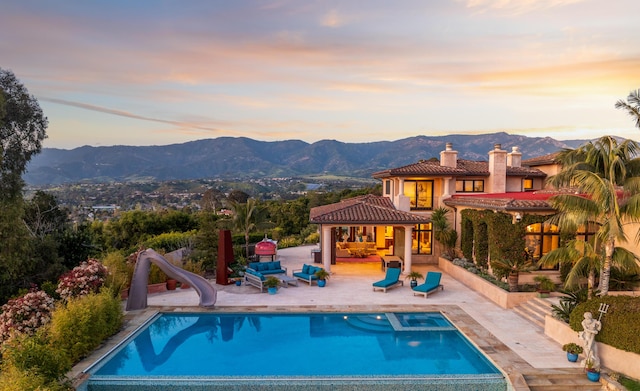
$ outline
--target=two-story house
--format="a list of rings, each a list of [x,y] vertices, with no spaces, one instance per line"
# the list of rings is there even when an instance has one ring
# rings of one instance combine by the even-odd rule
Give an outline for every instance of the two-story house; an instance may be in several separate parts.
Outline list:
[[[374,173],[373,177],[382,180],[383,197],[369,195],[346,200],[342,202],[311,209],[310,222],[320,225],[322,258],[324,267],[330,269],[330,264],[335,261],[336,250],[341,240],[358,240],[363,236],[374,242],[379,252],[396,255],[404,259],[404,271],[410,271],[412,263],[438,263],[434,248],[431,214],[435,208],[446,207],[452,210],[451,217],[452,226],[460,233],[460,213],[466,209],[488,209],[510,213],[515,221],[521,218],[525,213],[549,215],[554,212],[546,201],[553,193],[544,190],[547,173],[539,168],[522,165],[522,156],[517,147],[513,147],[511,152],[504,151],[498,143],[488,154],[488,161],[474,161],[459,159],[451,143],[447,143],[444,151],[440,152],[440,159],[422,160],[413,164]],[[558,229],[544,224],[538,224],[527,229],[528,241],[537,258],[558,245]]]

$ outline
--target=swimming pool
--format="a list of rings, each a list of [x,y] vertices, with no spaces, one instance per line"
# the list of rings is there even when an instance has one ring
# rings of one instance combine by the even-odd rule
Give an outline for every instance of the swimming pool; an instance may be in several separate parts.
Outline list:
[[[440,313],[368,313],[254,314],[183,313],[179,314],[161,314],[139,330],[110,354],[87,370],[91,375],[87,390],[120,389],[159,389],[158,384],[179,385],[182,390],[211,389],[216,385],[226,389],[234,385],[242,389],[263,389],[270,384],[274,386],[309,384],[320,390],[323,384],[333,388],[355,389],[356,385],[365,389],[401,389],[400,385],[439,384],[438,389],[459,389],[461,383],[483,390],[506,390],[506,382],[501,372],[479,351]]]

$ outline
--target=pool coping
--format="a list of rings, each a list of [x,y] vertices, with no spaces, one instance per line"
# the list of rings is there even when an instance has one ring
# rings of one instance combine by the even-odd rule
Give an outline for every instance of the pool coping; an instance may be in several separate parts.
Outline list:
[[[213,308],[205,308],[188,306],[182,307],[149,307],[142,310],[125,312],[124,328],[118,333],[106,341],[97,349],[76,365],[68,375],[75,387],[80,387],[87,382],[90,375],[84,372],[139,328],[138,327],[160,312],[172,313],[179,312],[201,312],[220,313],[235,312],[258,313],[294,313],[319,312],[441,312],[453,322],[458,329],[500,369],[507,380],[511,390],[530,390],[522,374],[533,371],[533,367],[507,346],[457,305],[433,305],[429,304],[421,305],[375,304],[377,305],[309,305],[287,306],[221,306]]]

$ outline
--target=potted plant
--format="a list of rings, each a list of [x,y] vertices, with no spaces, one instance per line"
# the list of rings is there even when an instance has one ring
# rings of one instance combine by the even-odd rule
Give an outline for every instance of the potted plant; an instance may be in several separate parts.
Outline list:
[[[509,285],[509,292],[517,292],[519,284],[519,274],[525,272],[529,272],[533,266],[532,261],[528,258],[512,258],[507,259],[491,260],[491,266],[495,274],[501,278],[506,277]]]
[[[277,292],[277,288],[279,284],[279,280],[275,277],[274,276],[270,276],[268,277],[267,277],[263,283],[263,285],[268,288],[267,289],[269,294],[276,294]]]
[[[419,272],[415,271],[411,271],[411,272],[407,274],[406,279],[411,279],[410,284],[411,288],[418,286],[417,279],[422,279],[425,277]]]
[[[329,278],[330,274],[324,269],[319,269],[314,273],[318,280],[318,286],[323,288],[326,284],[326,280]]]
[[[555,290],[555,285],[552,280],[548,277],[543,275],[538,275],[534,277],[534,280],[537,284],[537,291],[539,297],[548,297],[550,293]]]
[[[567,352],[567,357],[568,361],[572,362],[576,362],[578,358],[578,355],[583,352],[583,348],[579,345],[575,343],[568,343],[564,345],[563,344],[562,349],[563,351]]]
[[[594,361],[590,358],[585,361],[585,368],[588,379],[593,382],[598,382],[600,377],[600,373],[599,368],[596,367]]]

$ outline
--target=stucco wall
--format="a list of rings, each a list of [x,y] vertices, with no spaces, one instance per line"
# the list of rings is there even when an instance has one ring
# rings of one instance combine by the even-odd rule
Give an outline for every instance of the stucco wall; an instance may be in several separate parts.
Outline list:
[[[486,297],[501,307],[506,309],[514,307],[523,302],[530,300],[536,296],[536,292],[508,292],[501,288],[472,273],[461,267],[455,265],[450,261],[440,257],[438,263],[439,268],[457,280],[470,288]]]
[[[603,367],[611,371],[621,373],[630,377],[637,378],[640,373],[640,355],[624,351],[596,341],[599,356]],[[569,327],[569,325],[550,316],[545,316],[545,334],[560,344],[560,351],[562,345],[572,342],[582,345],[582,341],[579,339],[578,334]]]

